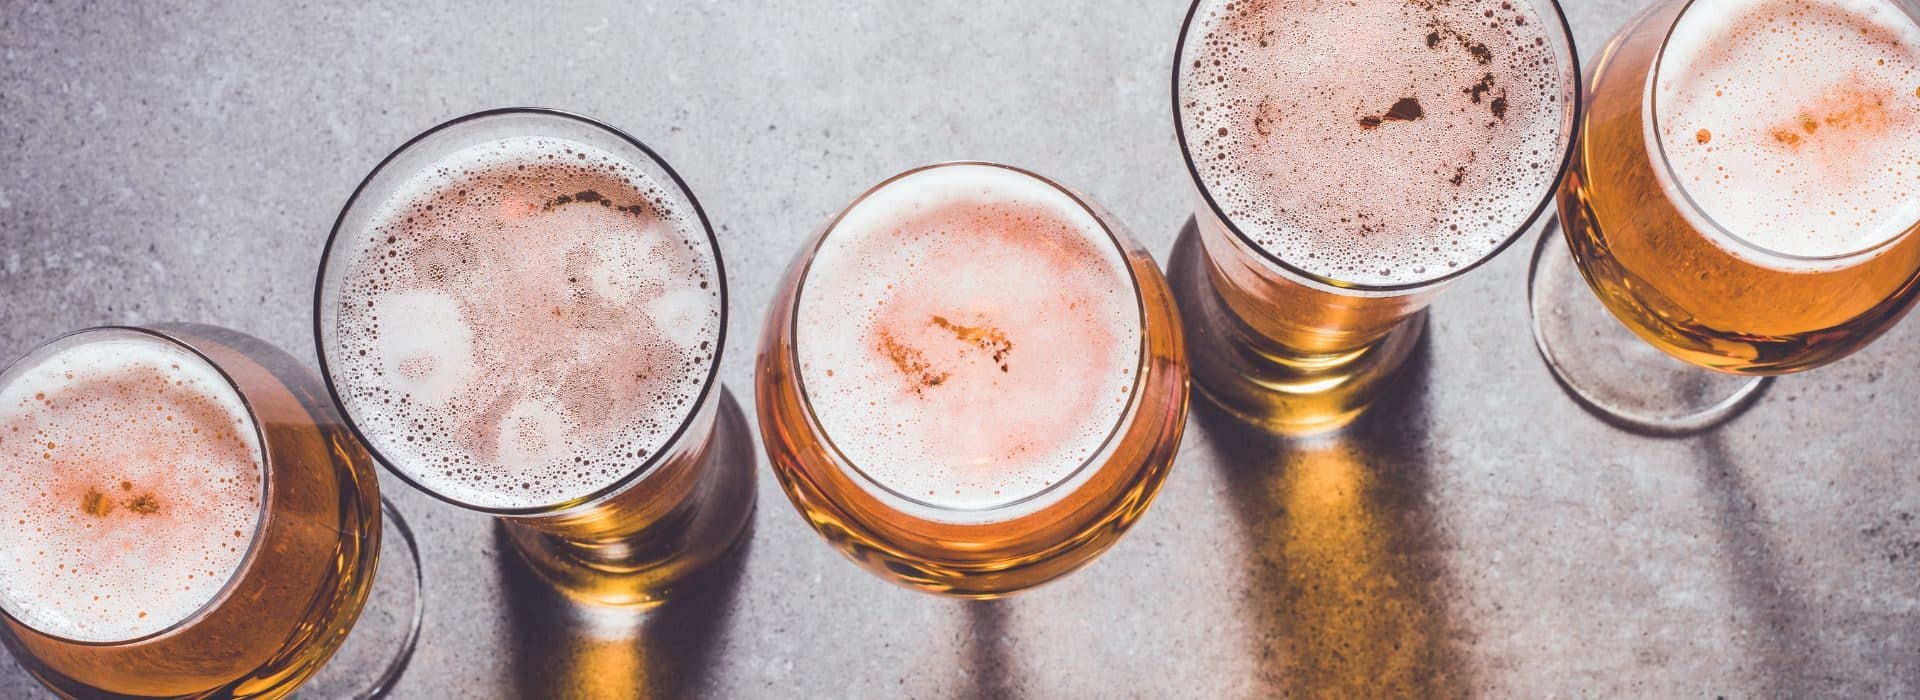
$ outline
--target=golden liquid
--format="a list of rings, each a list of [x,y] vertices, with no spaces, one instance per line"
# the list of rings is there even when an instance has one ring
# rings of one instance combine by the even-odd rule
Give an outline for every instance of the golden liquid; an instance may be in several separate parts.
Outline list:
[[[1920,287],[1920,236],[1911,229],[1886,248],[1848,258],[1818,271],[1791,271],[1762,266],[1736,256],[1693,226],[1681,209],[1692,204],[1672,201],[1661,185],[1665,165],[1654,162],[1647,136],[1646,86],[1664,38],[1688,2],[1668,0],[1646,10],[1615,37],[1591,69],[1589,103],[1570,172],[1558,198],[1568,244],[1584,276],[1613,314],[1649,343],[1678,358],[1703,367],[1739,374],[1785,374],[1829,364],[1865,346],[1900,319],[1912,306]]]
[[[342,643],[361,610],[372,585],[380,541],[381,509],[373,462],[359,442],[346,430],[317,376],[292,357],[253,337],[208,326],[182,325],[159,328],[203,353],[234,380],[264,436],[267,493],[263,516],[248,558],[221,596],[183,624],[160,635],[124,644],[80,644],[46,636],[4,616],[0,636],[35,677],[59,694],[70,697],[126,696],[220,698],[273,698],[289,694],[324,663]]]
[[[1350,422],[1384,393],[1415,347],[1424,327],[1423,313],[1437,288],[1396,296],[1364,296],[1333,293],[1309,287],[1272,268],[1203,206],[1192,227],[1176,244],[1170,275],[1186,311],[1196,385],[1220,406],[1243,420],[1283,434],[1306,434],[1336,429]]]
[[[531,569],[567,596],[596,605],[645,608],[663,603],[687,582],[732,551],[749,524],[756,496],[751,439],[738,406],[716,387],[668,454],[645,476],[616,494],[550,515],[504,519],[504,527]]]
[[[805,260],[799,260],[789,272],[765,327],[756,373],[756,397],[762,436],[781,486],[811,526],[854,561],[879,576],[911,588],[960,597],[994,598],[1036,586],[1082,567],[1112,546],[1149,506],[1168,473],[1184,427],[1187,405],[1186,359],[1178,312],[1157,266],[1145,251],[1129,244],[1124,254],[1139,285],[1146,313],[1145,358],[1136,401],[1102,463],[1088,465],[1092,475],[1074,491],[1043,509],[997,522],[958,524],[927,519],[906,511],[855,482],[856,474],[833,454],[803,398],[793,345],[792,320]]]

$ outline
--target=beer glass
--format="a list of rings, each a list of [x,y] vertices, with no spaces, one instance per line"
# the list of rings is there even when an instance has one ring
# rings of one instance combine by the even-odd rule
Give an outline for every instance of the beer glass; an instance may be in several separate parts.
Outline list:
[[[528,567],[571,597],[594,604],[640,608],[659,604],[694,575],[732,551],[749,524],[754,498],[752,464],[718,459],[718,440],[747,440],[748,436],[715,434],[716,414],[727,407],[716,373],[725,339],[726,293],[718,245],[697,201],[676,172],[641,141],[600,122],[559,111],[521,108],[486,111],[454,119],[413,138],[375,168],[347,202],[334,228],[316,283],[316,340],[329,390],[356,433],[397,477],[451,504],[497,516]]]
[[[1560,6],[1551,0],[1438,3],[1368,0],[1343,4],[1338,13],[1313,3],[1255,3],[1195,0],[1181,30],[1173,72],[1173,116],[1197,203],[1195,220],[1177,245],[1169,275],[1183,306],[1197,387],[1232,415],[1279,433],[1302,434],[1332,430],[1350,422],[1389,387],[1423,332],[1426,311],[1438,292],[1538,226],[1569,153],[1581,100],[1577,55]]]
[[[1535,252],[1530,283],[1536,345],[1565,390],[1591,412],[1623,428],[1658,435],[1686,434],[1711,428],[1747,407],[1772,376],[1805,371],[1839,360],[1871,342],[1913,307],[1920,270],[1920,197],[1920,87],[1911,78],[1920,63],[1920,31],[1913,6],[1888,1],[1787,3],[1770,0],[1663,0],[1648,7],[1616,34],[1588,75],[1590,100],[1571,170],[1558,198],[1564,236],[1543,236]]]
[[[1184,427],[1187,393],[1184,349],[1177,311],[1156,263],[1108,214],[1077,193],[1034,173],[996,163],[958,162],[921,167],[890,178],[860,196],[808,242],[790,268],[765,324],[757,367],[756,396],[762,436],[780,484],[808,523],[846,556],[880,577],[914,589],[963,598],[994,598],[1062,577],[1106,551],[1143,514],[1168,474]]]
[[[0,538],[0,640],[52,691],[66,697],[273,698],[301,688],[339,697],[378,695],[395,680],[410,656],[420,623],[418,563],[404,521],[381,501],[372,461],[326,400],[318,377],[294,358],[251,336],[204,325],[164,325],[151,328],[101,327],[70,333],[42,345],[0,372],[0,482],[8,528]],[[370,603],[380,614],[360,615]]]

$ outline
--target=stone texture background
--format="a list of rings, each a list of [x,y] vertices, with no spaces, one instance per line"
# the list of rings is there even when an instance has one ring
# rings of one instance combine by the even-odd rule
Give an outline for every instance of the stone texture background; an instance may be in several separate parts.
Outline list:
[[[1210,697],[1383,695],[1761,697],[1920,696],[1920,368],[1920,323],[1907,323],[1856,358],[1780,382],[1751,413],[1706,438],[1661,441],[1627,435],[1590,418],[1559,392],[1530,345],[1524,291],[1526,253],[1519,247],[1449,290],[1436,305],[1426,354],[1395,402],[1337,440],[1289,444],[1252,435],[1197,404],[1178,467],[1151,514],[1101,562],[1059,583],[998,604],[963,604],[896,589],[852,567],[802,524],[764,468],[752,545],[725,589],[649,622],[633,640],[590,636],[535,594],[510,594],[519,575],[488,521],[388,482],[421,534],[429,609],[418,652],[397,697],[644,695],[728,697]],[[0,358],[78,326],[191,319],[253,332],[310,360],[311,285],[327,229],[355,183],[388,151],[430,124],[487,107],[542,104],[597,116],[647,139],[686,176],[720,231],[736,305],[723,379],[745,401],[762,307],[801,240],[868,185],[912,165],[957,158],[1000,160],[1035,169],[1089,192],[1164,257],[1190,208],[1167,102],[1170,56],[1186,2],[592,1],[539,9],[494,3],[30,3],[12,0],[0,15]],[[1636,0],[1572,0],[1567,7],[1586,57],[1640,4]],[[40,692],[11,660],[0,660],[0,697]]]

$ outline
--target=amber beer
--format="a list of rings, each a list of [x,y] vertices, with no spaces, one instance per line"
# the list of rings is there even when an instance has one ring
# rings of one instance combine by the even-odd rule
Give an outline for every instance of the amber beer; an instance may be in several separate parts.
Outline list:
[[[1175,56],[1175,124],[1200,202],[1195,224],[1202,252],[1183,244],[1172,273],[1188,316],[1197,384],[1226,409],[1251,422],[1284,432],[1312,432],[1338,427],[1353,418],[1385,389],[1420,337],[1424,311],[1440,288],[1499,252],[1531,227],[1545,207],[1565,160],[1578,100],[1578,72],[1563,17],[1551,0],[1358,0],[1333,11],[1313,2],[1198,0],[1191,7]]]
[[[787,277],[765,326],[756,379],[760,424],[777,476],[795,506],[820,533],[863,567],[908,587],[962,597],[996,597],[1038,585],[1083,566],[1111,546],[1148,506],[1166,476],[1183,429],[1187,394],[1183,346],[1177,312],[1157,266],[1106,214],[1069,190],[1027,171],[988,163],[952,163],[921,168],[891,178],[858,198],[806,247]]]
[[[519,109],[472,114],[432,129],[401,148],[369,176],[342,213],[323,262],[317,304],[319,350],[334,398],[377,457],[406,481],[450,503],[500,516],[529,566],[565,592],[595,603],[642,607],[659,603],[690,575],[728,552],[746,526],[753,502],[751,463],[720,463],[712,438],[722,393],[715,377],[724,337],[725,297],[719,252],[703,214],[676,174],[638,141],[596,121],[552,111]]]
[[[315,375],[291,357],[250,336],[204,326],[165,326],[154,329],[100,328],[77,332],[43,345],[0,373],[0,512],[0,636],[33,675],[59,694],[76,697],[277,697],[292,692],[334,653],[359,615],[373,583],[382,518],[372,460],[343,426]]]
[[[1920,30],[1909,11],[1885,0],[1669,0],[1648,8],[1614,38],[1590,78],[1592,98],[1574,165],[1559,202],[1568,242],[1585,277],[1614,315],[1655,347],[1698,366],[1742,374],[1788,374],[1833,362],[1863,347],[1896,322],[1914,304],[1920,265],[1920,108]]]

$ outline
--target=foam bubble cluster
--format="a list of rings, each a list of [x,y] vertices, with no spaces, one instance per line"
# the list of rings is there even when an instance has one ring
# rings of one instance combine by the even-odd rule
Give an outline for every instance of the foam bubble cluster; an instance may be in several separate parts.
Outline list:
[[[1661,142],[1680,186],[1713,220],[1747,241],[1778,253],[1816,257],[1843,255],[1877,245],[1920,223],[1920,27],[1888,0],[1700,0],[1680,18],[1662,55],[1655,99]]]
[[[1366,285],[1413,284],[1443,277],[1488,256],[1523,225],[1553,186],[1562,160],[1571,105],[1561,96],[1578,76],[1556,56],[1548,24],[1529,2],[1517,0],[1352,0],[1333,7],[1297,0],[1206,0],[1197,10],[1181,56],[1179,95],[1183,134],[1202,183],[1231,221],[1261,248],[1290,264],[1322,277]]]
[[[806,394],[829,440],[860,470],[893,491],[926,503],[955,508],[988,508],[1023,499],[1063,480],[1098,452],[1125,414],[1136,378],[1143,337],[1137,294],[1126,260],[1098,220],[1068,194],[1030,175],[992,165],[944,165],[903,176],[858,202],[823,240],[806,275],[797,308],[795,344]]]
[[[499,508],[537,508],[592,494],[631,473],[665,445],[695,408],[717,353],[722,311],[717,258],[695,213],[656,181],[616,154],[585,144],[556,138],[513,138],[478,145],[434,163],[397,190],[362,231],[349,232],[337,302],[337,325],[326,352],[338,391],[356,425],[386,460],[427,488],[470,505]]]
[[[238,394],[205,360],[169,342],[129,331],[103,330],[76,336],[24,359],[0,385],[0,527],[0,600],[9,614],[43,633],[90,642],[124,641],[157,633],[190,618],[220,593],[245,558],[260,518],[263,465],[256,427]]]

